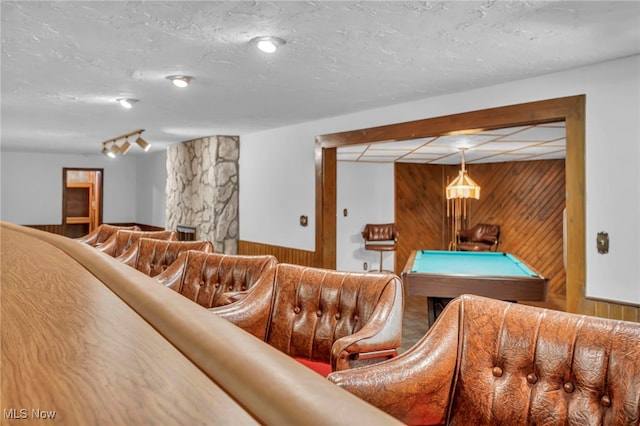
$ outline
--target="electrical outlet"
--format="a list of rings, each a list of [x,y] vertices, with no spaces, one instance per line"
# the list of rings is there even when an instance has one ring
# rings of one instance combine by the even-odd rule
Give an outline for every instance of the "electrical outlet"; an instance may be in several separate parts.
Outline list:
[[[366,271],[368,270],[368,264],[369,263],[365,262],[363,264],[363,270]]]

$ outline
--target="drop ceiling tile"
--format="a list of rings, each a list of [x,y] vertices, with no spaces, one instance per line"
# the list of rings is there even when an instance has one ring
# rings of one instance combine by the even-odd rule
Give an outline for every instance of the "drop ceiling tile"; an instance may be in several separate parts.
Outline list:
[[[338,152],[336,157],[338,162],[339,161],[356,161],[360,158],[360,153],[346,153]]]
[[[549,141],[565,137],[566,133],[565,128],[537,127],[533,127],[523,131],[503,137],[500,141],[510,140],[515,141]]]
[[[379,162],[383,163],[394,162],[398,159],[398,156],[375,156],[365,155],[361,157],[360,157],[359,161],[368,162]]]

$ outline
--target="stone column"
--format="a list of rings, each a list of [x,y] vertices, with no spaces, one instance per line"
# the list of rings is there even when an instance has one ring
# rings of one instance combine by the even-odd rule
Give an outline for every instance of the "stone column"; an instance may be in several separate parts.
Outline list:
[[[190,141],[169,147],[167,152],[166,219],[166,229],[175,230],[179,224],[197,227],[196,238],[200,240],[207,240],[213,242],[215,252],[219,253],[236,254],[238,242],[238,185],[239,136],[211,136]]]

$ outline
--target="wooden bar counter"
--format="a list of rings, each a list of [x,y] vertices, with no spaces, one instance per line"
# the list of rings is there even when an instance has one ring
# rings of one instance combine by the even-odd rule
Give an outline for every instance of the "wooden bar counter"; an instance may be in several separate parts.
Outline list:
[[[275,425],[385,425],[399,424],[396,420],[338,387],[276,350],[132,268],[86,245],[68,238],[0,221],[1,257],[1,356],[0,360],[2,424],[121,425],[236,425],[268,424]]]

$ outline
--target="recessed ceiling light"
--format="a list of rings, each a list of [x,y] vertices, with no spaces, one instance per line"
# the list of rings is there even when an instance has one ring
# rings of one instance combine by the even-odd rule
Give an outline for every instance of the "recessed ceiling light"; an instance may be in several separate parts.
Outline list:
[[[267,36],[262,36],[256,37],[250,41],[255,44],[257,48],[266,53],[274,53],[279,46],[286,44],[285,40],[277,37]]]
[[[183,88],[188,86],[189,84],[193,79],[194,78],[190,76],[180,75],[173,75],[171,76],[167,76],[166,78],[172,81],[173,84],[178,87]]]
[[[127,98],[120,98],[116,101],[119,102],[121,106],[128,109],[132,108],[133,104],[139,101],[137,99]]]

